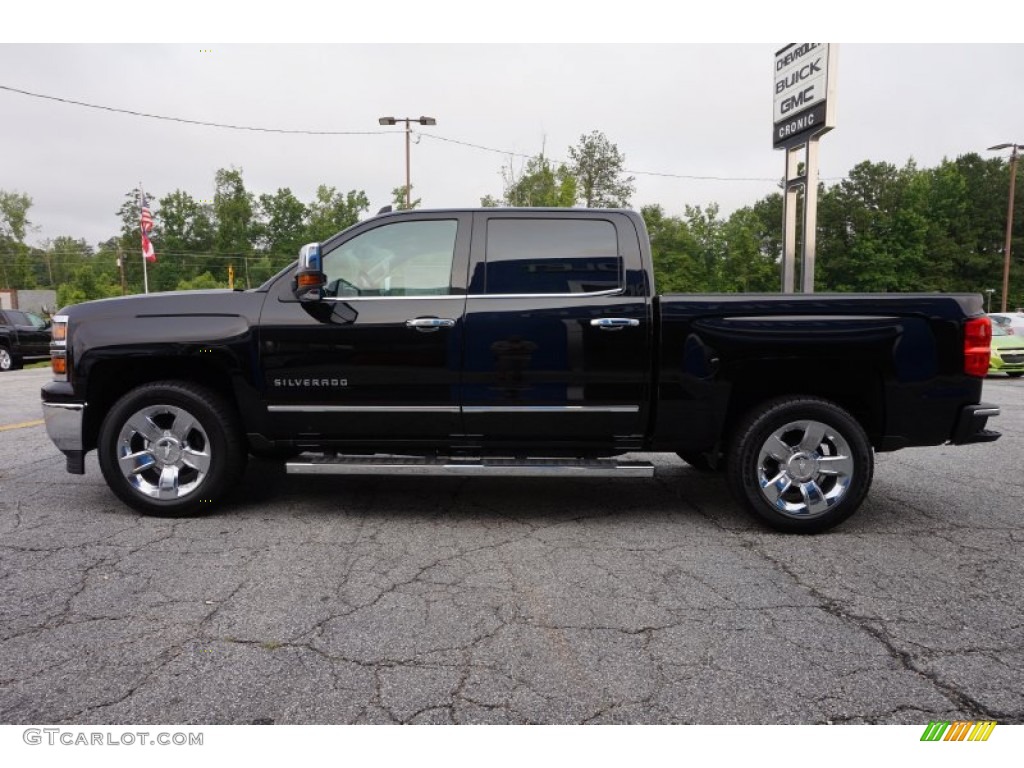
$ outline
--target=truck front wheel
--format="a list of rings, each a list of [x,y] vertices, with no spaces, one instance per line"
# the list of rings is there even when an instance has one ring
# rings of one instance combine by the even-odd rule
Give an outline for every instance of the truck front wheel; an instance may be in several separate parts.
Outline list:
[[[97,449],[100,466],[107,484],[121,500],[144,514],[173,517],[213,511],[221,498],[236,483],[244,468],[247,454],[243,435],[235,411],[223,397],[208,388],[181,381],[163,381],[145,384],[130,391],[118,400],[107,414],[100,429]]]
[[[777,530],[798,533],[817,533],[836,526],[855,512],[862,502],[871,484],[873,473],[873,452],[864,430],[852,416],[836,404],[819,398],[796,397],[772,400],[753,410],[740,425],[730,451],[727,469],[730,488],[737,500],[756,516]]]

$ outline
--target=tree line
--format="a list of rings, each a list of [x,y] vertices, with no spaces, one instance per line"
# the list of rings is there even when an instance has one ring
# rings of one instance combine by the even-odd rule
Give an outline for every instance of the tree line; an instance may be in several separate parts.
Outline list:
[[[885,162],[862,161],[839,183],[819,185],[816,291],[869,292],[981,292],[994,288],[993,306],[1000,305],[1009,168],[1005,158],[984,158],[972,153],[922,169],[911,159],[901,167]],[[302,201],[287,187],[259,196],[246,189],[241,169],[231,168],[215,172],[213,199],[202,200],[181,189],[148,199],[156,222],[151,236],[159,261],[148,270],[150,291],[227,287],[230,271],[236,287],[255,287],[294,260],[302,243],[323,240],[358,221],[370,209],[366,192],[319,185],[312,200]],[[716,203],[684,205],[683,216],[669,215],[661,204],[641,208],[649,233],[660,292],[706,292],[779,291],[783,197],[777,191],[723,217]],[[122,223],[120,232],[94,247],[82,239],[64,235],[35,248],[26,244],[32,201],[28,194],[0,191],[0,284],[9,288],[56,288],[60,305],[142,291],[138,190],[129,190],[117,212]],[[592,131],[567,150],[568,162],[553,161],[544,151],[517,164],[511,159],[501,169],[502,193],[482,198],[482,206],[629,207],[636,181],[623,170],[625,157],[600,131]],[[1015,205],[1009,306],[1024,306],[1024,200]],[[405,186],[393,190],[395,208],[404,208]],[[124,256],[124,275],[118,267],[118,256]]]

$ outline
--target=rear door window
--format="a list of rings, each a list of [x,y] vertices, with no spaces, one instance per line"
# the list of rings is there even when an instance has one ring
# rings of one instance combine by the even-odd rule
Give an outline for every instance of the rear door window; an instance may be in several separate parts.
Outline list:
[[[610,221],[593,219],[560,219],[490,218],[487,224],[485,294],[583,294],[619,289],[622,285],[623,260],[619,253],[616,229]]]

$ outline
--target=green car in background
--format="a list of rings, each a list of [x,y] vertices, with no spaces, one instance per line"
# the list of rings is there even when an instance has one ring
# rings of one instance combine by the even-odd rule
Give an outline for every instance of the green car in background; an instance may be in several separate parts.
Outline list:
[[[992,337],[989,373],[1005,373],[1011,377],[1021,377],[1024,373],[1024,337],[1009,333],[1002,325],[992,322]]]

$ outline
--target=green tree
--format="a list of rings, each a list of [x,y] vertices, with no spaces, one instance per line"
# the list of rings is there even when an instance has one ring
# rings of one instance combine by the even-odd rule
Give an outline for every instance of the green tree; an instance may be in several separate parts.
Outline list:
[[[778,290],[780,283],[779,265],[775,253],[765,246],[765,238],[761,216],[751,207],[744,207],[732,213],[722,228],[725,249],[717,286],[717,290],[725,292],[768,292]]]
[[[320,242],[356,223],[360,214],[369,209],[369,201],[365,192],[352,190],[345,194],[337,192],[336,188],[320,185],[317,190],[315,199],[308,207],[308,217],[304,242]]]
[[[53,286],[70,281],[79,268],[87,264],[91,264],[93,251],[84,239],[77,239],[67,236],[60,236],[48,242],[47,246],[42,254],[48,273],[48,285]]]
[[[28,212],[33,202],[28,195],[0,190],[0,280],[3,286],[10,288],[31,288],[36,286],[36,278],[28,247],[24,243],[26,232],[31,225],[28,219]]]
[[[615,208],[628,207],[630,197],[635,190],[635,176],[624,176],[623,166],[626,159],[614,144],[601,132],[596,130],[581,136],[578,145],[569,148],[571,163],[570,169],[577,181],[577,191],[583,206],[589,208]]]
[[[255,231],[253,195],[246,190],[241,169],[222,169],[216,171],[213,210],[215,219],[214,248],[218,255],[225,257],[220,268],[226,272],[229,265],[234,267],[237,281],[251,287],[247,269],[247,260],[253,249]]]
[[[907,184],[915,169],[911,163],[902,170],[890,163],[862,162],[853,168],[846,178],[824,195],[819,206],[819,254],[817,280],[819,289],[842,291],[867,291],[882,292],[899,290],[900,277],[899,266],[906,246],[897,217],[903,203]]]
[[[963,215],[957,218],[957,226],[951,237],[961,245],[960,256],[953,264],[953,290],[981,291],[989,287],[997,290],[993,306],[1001,305],[1003,261],[1009,182],[1009,164],[1005,158],[982,158],[973,152],[959,157],[953,163],[964,182]],[[1019,166],[1018,173],[1011,252],[1014,256],[1010,274],[1009,309],[1024,305],[1024,198]]]
[[[150,290],[175,290],[179,281],[191,278],[208,263],[208,255],[214,247],[215,230],[210,205],[201,203],[185,191],[178,189],[159,200],[159,209],[153,216],[160,221],[160,231],[153,241],[158,257],[157,267],[150,270]]]
[[[39,283],[36,274],[38,264],[30,254],[30,249],[22,243],[18,243],[0,238],[0,286],[15,289],[29,289],[38,287]]]
[[[0,238],[7,239],[17,243],[23,243],[27,229],[31,226],[27,216],[33,200],[26,194],[0,190]]]
[[[306,234],[306,220],[310,210],[295,196],[289,188],[279,188],[274,195],[264,194],[260,195],[259,200],[261,246],[272,258],[280,260],[294,260]]]
[[[660,293],[694,292],[708,289],[699,281],[696,254],[698,249],[697,244],[686,223],[678,217],[667,216],[660,205],[648,205],[641,209],[650,240],[656,284],[655,288]]]
[[[70,280],[57,286],[57,304],[61,307],[86,301],[120,295],[120,288],[110,283],[97,273],[92,264],[84,264],[77,269]]]
[[[481,199],[481,205],[485,207],[503,206],[518,207],[571,207],[575,205],[577,196],[577,187],[576,180],[568,166],[564,164],[555,165],[542,153],[530,158],[519,173],[515,171],[511,160],[501,171],[504,183],[504,196],[498,199],[489,195]]]
[[[684,209],[687,228],[696,246],[694,263],[695,271],[694,278],[701,290],[715,292],[724,290],[725,283],[723,275],[727,246],[724,230],[724,222],[718,218],[719,206],[714,202],[705,207],[686,205]]]
[[[410,203],[406,206],[406,186],[404,184],[392,190],[392,205],[395,210],[409,210],[418,208],[421,203],[421,198],[411,198],[411,193],[414,185],[409,185]]]
[[[183,291],[192,290],[225,289],[228,287],[226,281],[220,281],[216,278],[208,271],[189,279],[180,280],[177,284],[175,290]]]

